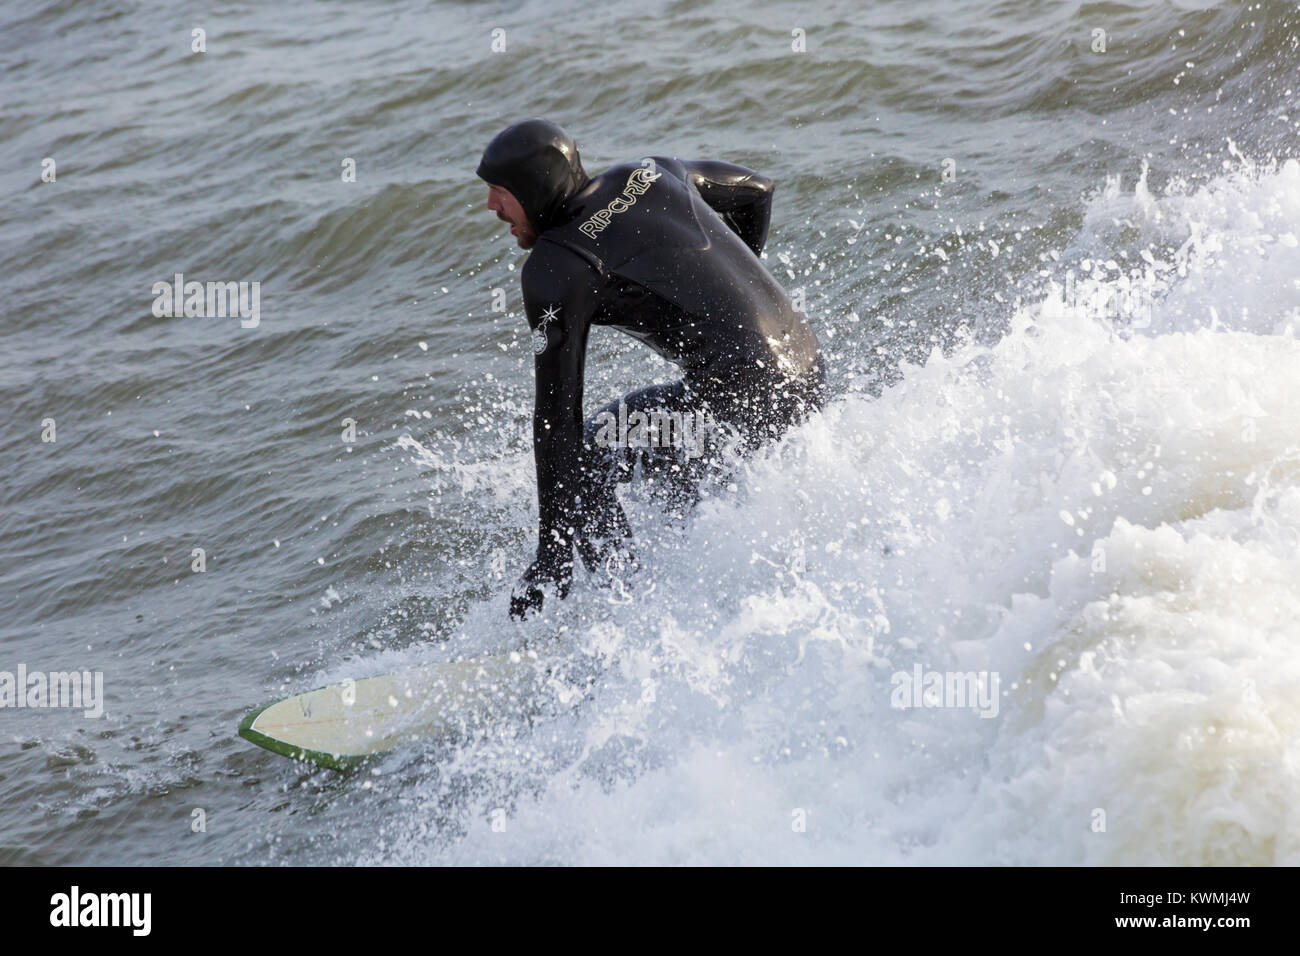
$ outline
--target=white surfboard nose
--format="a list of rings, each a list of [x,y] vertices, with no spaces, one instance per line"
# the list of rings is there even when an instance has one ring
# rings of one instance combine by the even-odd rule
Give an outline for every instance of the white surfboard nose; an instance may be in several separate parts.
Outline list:
[[[539,698],[536,692],[547,668],[534,650],[413,668],[388,675],[341,682],[271,703],[248,713],[238,726],[240,736],[275,753],[335,769],[349,769],[407,742],[457,739],[484,725],[495,715],[526,714],[535,710]]]

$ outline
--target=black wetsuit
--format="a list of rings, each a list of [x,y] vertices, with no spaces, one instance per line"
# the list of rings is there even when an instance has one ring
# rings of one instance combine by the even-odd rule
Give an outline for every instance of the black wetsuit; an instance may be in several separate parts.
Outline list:
[[[737,439],[741,451],[778,435],[823,400],[824,376],[812,328],[757,257],[767,238],[773,182],[739,165],[656,156],[617,165],[590,179],[583,172],[576,148],[559,127],[535,119],[508,129],[490,146],[478,175],[512,190],[537,230],[538,240],[522,271],[523,296],[535,354],[536,392],[534,432],[540,518],[537,559],[523,578],[528,585],[549,581],[566,590],[575,544],[591,570],[629,530],[613,489],[640,465],[642,473],[686,494],[717,459],[723,439]],[[683,380],[630,393],[583,420],[584,365],[589,331],[592,324],[611,326],[631,335],[683,369]],[[663,433],[611,424],[659,409],[661,427],[674,415],[694,416],[694,445],[690,429],[665,442]],[[544,141],[545,162],[522,162],[498,147],[502,138],[525,127],[512,145],[522,138]]]

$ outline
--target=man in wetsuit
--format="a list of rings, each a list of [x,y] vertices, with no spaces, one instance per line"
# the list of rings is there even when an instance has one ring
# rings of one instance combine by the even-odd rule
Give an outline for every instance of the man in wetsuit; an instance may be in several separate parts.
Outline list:
[[[534,444],[539,500],[539,537],[536,556],[512,597],[511,615],[520,618],[542,605],[546,586],[564,598],[571,582],[575,545],[589,571],[597,574],[628,553],[630,530],[614,490],[637,470],[687,501],[706,467],[722,455],[718,436],[725,432],[743,452],[777,436],[822,402],[824,375],[813,331],[757,257],[767,240],[773,181],[738,165],[655,156],[617,165],[592,178],[584,172],[575,143],[559,126],[534,118],[504,129],[487,146],[476,174],[489,184],[488,208],[508,223],[520,247],[533,250],[521,272],[523,299],[535,356]],[[683,368],[683,380],[631,392],[583,421],[583,377],[590,325],[608,325],[631,335]],[[629,437],[623,421],[679,422],[689,419],[694,426],[667,443]]]

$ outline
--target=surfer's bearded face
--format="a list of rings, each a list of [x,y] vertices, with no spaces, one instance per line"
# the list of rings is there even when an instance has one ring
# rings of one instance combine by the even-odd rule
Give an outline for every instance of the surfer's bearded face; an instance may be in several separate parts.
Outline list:
[[[487,208],[496,213],[498,218],[511,224],[510,233],[515,236],[520,249],[531,249],[536,243],[536,234],[517,199],[504,187],[490,185]]]

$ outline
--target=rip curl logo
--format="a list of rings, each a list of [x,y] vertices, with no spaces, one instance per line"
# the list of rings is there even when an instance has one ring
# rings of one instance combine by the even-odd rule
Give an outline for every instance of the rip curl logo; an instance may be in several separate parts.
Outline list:
[[[625,211],[636,203],[636,198],[646,192],[654,181],[663,175],[659,172],[652,172],[649,168],[641,167],[632,172],[629,176],[623,192],[603,209],[599,210],[579,226],[579,231],[593,238],[610,225],[614,215]]]
[[[560,310],[558,306],[550,305],[544,310],[542,320],[538,327],[532,331],[532,340],[533,350],[535,355],[543,353],[548,345],[546,330],[549,323],[558,316]]]

